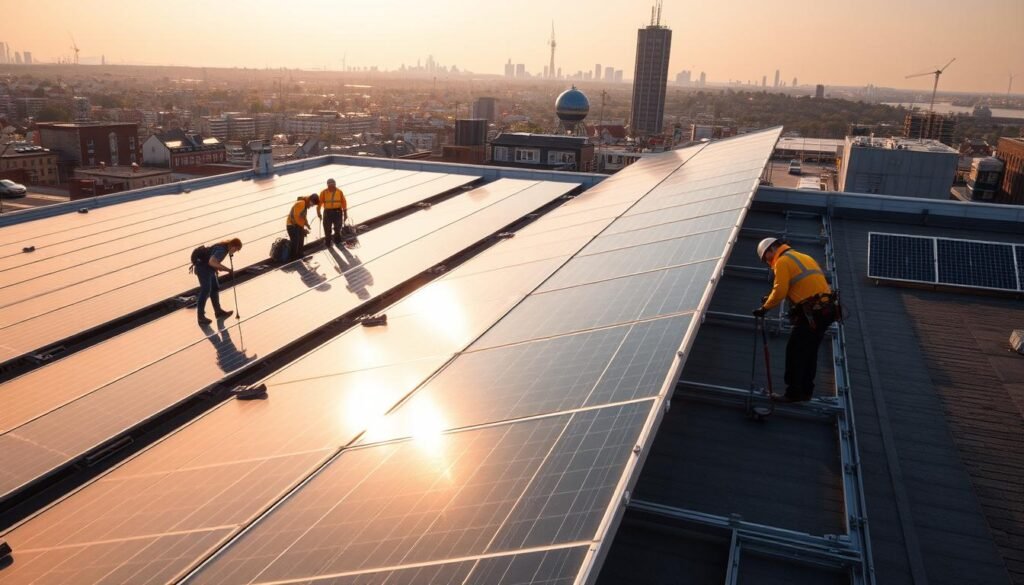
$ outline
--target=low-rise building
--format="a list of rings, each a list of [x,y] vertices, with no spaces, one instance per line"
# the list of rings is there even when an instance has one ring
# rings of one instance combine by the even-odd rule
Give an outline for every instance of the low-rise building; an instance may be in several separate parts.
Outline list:
[[[969,173],[966,181],[967,193],[970,200],[977,201],[993,202],[998,197],[1003,168],[1003,164],[999,159],[992,157],[980,157],[972,159]]]
[[[506,166],[540,169],[582,171],[588,172],[593,169],[595,148],[586,137],[522,133],[501,133],[491,143],[491,161],[495,164]]]
[[[102,162],[111,168],[141,162],[141,144],[138,139],[138,125],[133,123],[87,122],[77,123],[37,123],[40,145],[58,153],[59,157],[58,161],[60,176],[64,178],[70,177],[77,166],[96,167]]]
[[[172,178],[170,169],[160,168],[132,166],[116,166],[110,167],[104,166],[89,168],[80,168],[75,170],[74,179],[93,181],[98,188],[104,193],[117,192],[159,185],[171,182]]]
[[[143,145],[143,162],[147,165],[157,167],[164,167],[174,170],[192,166],[223,163],[227,160],[225,145],[215,137],[205,138],[198,134],[187,133],[181,130],[173,130],[162,134],[150,136]]]
[[[0,177],[18,176],[18,182],[35,185],[53,185],[59,183],[58,164],[58,154],[40,146],[12,146],[5,149],[0,157]]]
[[[952,187],[957,171],[959,156],[958,151],[935,140],[917,140],[902,138],[875,138],[858,136],[846,138],[840,173],[840,191],[941,199],[949,199]]]

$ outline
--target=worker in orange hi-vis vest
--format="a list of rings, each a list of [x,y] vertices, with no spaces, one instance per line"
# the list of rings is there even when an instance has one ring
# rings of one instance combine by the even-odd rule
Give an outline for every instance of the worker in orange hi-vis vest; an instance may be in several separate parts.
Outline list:
[[[334,179],[330,178],[327,182],[327,187],[319,195],[318,215],[320,210],[324,210],[322,215],[324,230],[325,245],[329,245],[332,239],[332,232],[334,235],[333,240],[336,244],[340,244],[342,240],[342,229],[347,216],[347,202],[342,190],[337,187]]]
[[[755,318],[763,318],[767,310],[777,307],[785,300],[789,300],[790,306],[789,319],[793,326],[787,345],[785,367],[786,392],[784,396],[773,395],[773,399],[785,402],[800,402],[810,400],[813,394],[819,348],[830,325],[841,317],[838,295],[830,286],[818,263],[810,256],[796,251],[786,243],[775,238],[766,238],[758,244],[757,253],[762,262],[769,265],[773,273],[773,286],[771,292],[753,312]]]
[[[309,232],[309,224],[306,216],[307,212],[310,207],[318,206],[319,202],[319,196],[314,193],[307,197],[299,197],[292,207],[286,219],[286,227],[290,242],[290,253],[289,258],[293,260],[301,257],[304,244],[305,237]]]

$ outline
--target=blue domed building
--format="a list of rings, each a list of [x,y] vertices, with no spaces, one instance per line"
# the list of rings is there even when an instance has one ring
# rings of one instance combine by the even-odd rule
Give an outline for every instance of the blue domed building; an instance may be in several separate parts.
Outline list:
[[[567,133],[577,135],[585,135],[585,127],[582,123],[589,113],[590,104],[589,100],[583,92],[572,86],[571,88],[561,93],[555,101],[556,114],[559,120],[560,129]]]

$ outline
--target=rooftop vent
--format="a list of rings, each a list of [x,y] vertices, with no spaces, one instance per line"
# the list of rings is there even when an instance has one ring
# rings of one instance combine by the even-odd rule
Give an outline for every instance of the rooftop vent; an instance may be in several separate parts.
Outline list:
[[[1010,337],[1010,344],[1013,349],[1019,354],[1024,355],[1024,329],[1018,329],[1013,331]]]

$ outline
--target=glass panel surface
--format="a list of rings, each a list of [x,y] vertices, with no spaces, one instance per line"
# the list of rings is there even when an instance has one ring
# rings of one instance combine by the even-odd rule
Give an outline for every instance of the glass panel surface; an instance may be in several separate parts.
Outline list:
[[[1010,290],[1017,290],[1016,271],[1012,245],[972,241],[954,240],[939,238],[937,242],[938,248],[938,274],[940,283]]]
[[[738,224],[742,209],[723,212],[637,230],[608,235],[603,235],[597,238],[582,251],[581,255],[595,254],[626,247],[635,246],[676,238],[681,234],[693,234],[735,227]]]
[[[551,277],[538,291],[542,292],[641,273],[721,257],[732,232],[732,228],[683,237],[586,256],[575,257]]]
[[[624,323],[679,312],[686,312],[696,309],[708,285],[718,259],[711,261],[532,295],[525,300],[504,319],[483,336],[478,347],[490,347]]]
[[[935,282],[935,243],[933,238],[913,237],[898,235],[871,233],[869,237],[869,276],[923,282]]]

